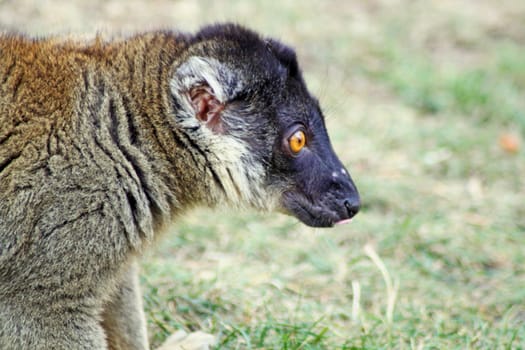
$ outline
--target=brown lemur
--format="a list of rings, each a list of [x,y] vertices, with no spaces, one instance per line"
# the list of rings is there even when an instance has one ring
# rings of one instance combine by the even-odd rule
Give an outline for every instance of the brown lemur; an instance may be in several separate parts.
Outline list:
[[[106,40],[99,37],[89,42],[58,38],[32,39],[16,34],[0,34],[0,349],[148,349],[136,265],[137,257],[174,218],[192,207],[226,205],[289,213],[309,226],[326,227],[350,220],[359,210],[359,195],[348,173],[333,151],[318,102],[307,90],[293,50],[275,40],[266,38],[234,24],[207,26],[194,35],[166,31],[150,32],[130,37]]]

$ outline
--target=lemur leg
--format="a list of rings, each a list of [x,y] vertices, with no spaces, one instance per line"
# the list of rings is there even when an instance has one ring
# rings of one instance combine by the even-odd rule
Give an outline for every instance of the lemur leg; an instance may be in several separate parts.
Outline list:
[[[141,296],[138,284],[138,270],[137,263],[133,262],[123,276],[122,280],[115,295],[107,304],[102,315],[103,319],[102,325],[106,334],[109,350],[144,350],[148,349],[146,326]],[[167,340],[158,350],[209,350],[215,343],[215,337],[209,334],[201,332],[196,332],[188,334],[182,331],[178,331],[167,339]]]
[[[106,306],[102,315],[103,319],[102,324],[106,334],[109,349],[114,350],[145,350],[149,349],[147,337],[146,325],[141,294],[138,281],[138,269],[137,264],[135,260],[124,274],[121,282],[116,293]]]

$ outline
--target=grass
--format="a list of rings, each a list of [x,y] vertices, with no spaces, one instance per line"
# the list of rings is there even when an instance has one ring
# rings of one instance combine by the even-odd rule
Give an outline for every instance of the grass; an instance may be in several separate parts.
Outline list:
[[[525,59],[524,40],[525,6],[518,1],[397,1],[301,1],[179,1],[131,2],[92,6],[77,0],[67,3],[83,11],[51,13],[49,9],[30,9],[39,5],[23,0],[0,2],[0,25],[41,33],[56,31],[54,25],[92,34],[95,25],[125,30],[161,25],[192,29],[210,21],[235,20],[292,44],[297,50],[309,87],[320,98],[335,149],[352,174],[363,196],[363,210],[349,226],[317,231],[282,215],[195,210],[177,222],[156,248],[143,261],[142,285],[151,341],[156,346],[177,329],[206,331],[217,335],[219,349],[525,349],[525,233]],[[502,147],[501,137],[511,137],[521,144],[514,150]],[[138,8],[123,15],[117,11],[121,6]]]
[[[379,72],[370,72],[379,80],[387,81],[393,90],[402,98],[403,102],[417,109],[422,113],[435,114],[452,111],[462,115],[472,116],[480,123],[492,121],[505,123],[505,125],[515,125],[521,132],[525,132],[525,112],[523,111],[525,104],[520,93],[525,80],[522,72],[524,68],[516,62],[515,57],[520,57],[525,54],[525,50],[519,48],[495,45],[496,52],[501,52],[490,62],[486,66],[460,69],[454,66],[436,67],[425,57],[417,57],[415,60],[412,52],[407,55],[406,51],[397,52],[398,48],[391,48],[390,52],[385,52],[385,56],[391,64],[386,64]]]
[[[450,9],[432,8],[435,19],[418,6],[369,8],[353,4],[341,9],[333,2],[323,5],[311,2],[301,8],[285,3],[283,12],[271,19],[275,6],[260,2],[254,26],[271,34],[280,23],[296,23],[294,29],[285,26],[280,35],[298,47],[308,83],[326,107],[329,127],[336,150],[350,169],[362,193],[365,208],[350,226],[328,230],[314,230],[295,223],[293,219],[270,215],[194,212],[175,227],[171,241],[185,240],[171,249],[162,248],[146,260],[144,278],[148,283],[166,285],[157,300],[162,310],[171,305],[167,318],[168,330],[152,325],[152,333],[164,336],[182,326],[189,330],[203,328],[219,337],[218,349],[516,349],[525,348],[525,263],[524,150],[509,154],[499,145],[500,136],[509,134],[522,141],[525,134],[525,64],[523,47],[516,41],[495,39],[480,18],[484,15],[464,2]],[[317,31],[300,26],[312,19],[313,13],[319,13]],[[169,264],[167,276],[156,278],[157,264]],[[361,32],[353,29],[359,19],[373,23]],[[182,302],[187,295],[199,297],[197,305]],[[427,21],[428,28],[415,36],[413,30]],[[148,316],[153,319],[160,310],[148,306]],[[436,35],[444,47],[434,47],[430,41]],[[474,11],[472,16],[463,16],[461,6]],[[180,312],[177,305],[186,305],[188,312]],[[257,11],[246,4],[245,11]],[[188,278],[173,279],[180,273]],[[175,317],[183,321],[170,324]]]

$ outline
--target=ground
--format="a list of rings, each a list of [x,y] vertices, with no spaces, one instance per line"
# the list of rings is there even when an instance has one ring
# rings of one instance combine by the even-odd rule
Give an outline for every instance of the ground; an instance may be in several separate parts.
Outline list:
[[[308,86],[323,105],[334,147],[350,171],[361,193],[364,208],[350,225],[329,229],[311,229],[283,215],[197,210],[176,223],[154,251],[143,259],[142,281],[151,342],[155,345],[177,330],[201,330],[217,335],[219,349],[525,349],[525,1],[466,0],[280,1],[60,1],[0,0],[0,28],[40,35],[63,33],[127,32],[162,27],[191,31],[206,23],[228,20],[244,24],[296,47]]]

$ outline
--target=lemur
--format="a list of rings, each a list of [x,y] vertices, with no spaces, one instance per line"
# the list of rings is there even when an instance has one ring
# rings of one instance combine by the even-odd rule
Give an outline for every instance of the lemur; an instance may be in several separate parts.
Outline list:
[[[349,221],[359,210],[360,198],[352,179],[332,148],[318,101],[307,89],[293,49],[279,42],[234,24],[210,25],[193,34],[165,31],[153,31],[122,38],[82,41],[57,37],[34,39],[18,34],[0,34],[0,349],[148,349],[145,321],[137,279],[137,259],[168,226],[188,209],[197,206],[215,207],[225,205],[283,212],[294,216],[310,227],[328,227]]]

